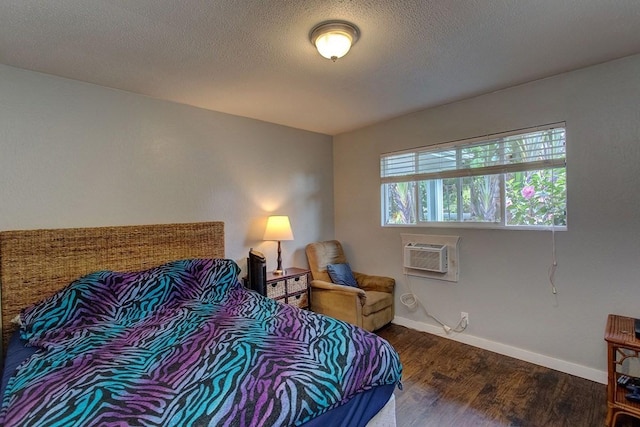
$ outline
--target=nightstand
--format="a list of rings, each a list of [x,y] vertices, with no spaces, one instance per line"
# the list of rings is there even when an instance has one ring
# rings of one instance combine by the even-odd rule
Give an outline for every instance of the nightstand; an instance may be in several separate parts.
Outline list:
[[[295,267],[291,267],[284,270],[285,273],[276,275],[272,272],[267,273],[266,285],[267,291],[267,297],[271,298],[282,303],[292,305],[302,309],[310,309],[310,270]]]
[[[613,427],[616,423],[618,414],[626,414],[640,419],[640,402],[627,400],[624,396],[631,392],[617,383],[622,374],[619,369],[624,361],[628,358],[638,358],[640,355],[640,339],[636,338],[634,325],[635,319],[627,317],[609,314],[605,334],[605,339],[607,343],[608,363],[608,374],[607,403],[608,409],[606,421],[606,426]]]

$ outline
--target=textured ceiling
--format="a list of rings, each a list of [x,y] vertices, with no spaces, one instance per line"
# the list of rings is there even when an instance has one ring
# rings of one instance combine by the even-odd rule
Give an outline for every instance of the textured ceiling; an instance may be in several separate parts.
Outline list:
[[[287,0],[1,0],[0,5],[0,63],[33,70],[200,107],[332,135],[357,128],[392,117],[640,52],[640,0]],[[345,19],[359,25],[362,37],[347,56],[334,63],[321,57],[308,40],[310,28],[327,19]]]

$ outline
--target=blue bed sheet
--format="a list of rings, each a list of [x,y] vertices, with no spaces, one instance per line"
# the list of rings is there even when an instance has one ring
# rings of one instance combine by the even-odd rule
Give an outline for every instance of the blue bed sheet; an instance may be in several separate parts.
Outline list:
[[[0,387],[0,399],[4,394],[5,390],[10,377],[14,374],[17,367],[30,356],[36,352],[36,348],[26,346],[26,341],[20,339],[19,331],[15,331],[12,335],[9,342],[2,375],[2,381]]]

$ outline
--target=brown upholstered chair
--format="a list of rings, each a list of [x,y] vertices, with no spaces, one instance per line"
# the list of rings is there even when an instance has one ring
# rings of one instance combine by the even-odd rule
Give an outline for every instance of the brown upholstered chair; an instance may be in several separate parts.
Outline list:
[[[336,240],[313,243],[306,246],[306,252],[312,276],[311,287],[311,309],[315,312],[327,315],[350,323],[371,331],[376,330],[392,321],[394,314],[394,295],[395,279],[387,277],[367,275],[353,271],[358,287],[333,284],[327,270],[327,264],[343,264],[347,263],[341,243]]]

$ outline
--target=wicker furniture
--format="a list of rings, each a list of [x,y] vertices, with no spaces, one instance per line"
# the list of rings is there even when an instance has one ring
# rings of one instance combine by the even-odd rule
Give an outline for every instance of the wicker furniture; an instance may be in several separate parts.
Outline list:
[[[640,403],[633,402],[626,399],[625,395],[630,392],[625,388],[618,385],[617,380],[622,374],[619,369],[625,359],[630,357],[637,358],[640,356],[640,339],[635,337],[634,326],[635,319],[611,314],[608,317],[605,335],[605,341],[607,342],[608,362],[608,374],[607,403],[608,409],[606,421],[606,425],[610,427],[615,426],[618,415],[626,414],[640,419]]]
[[[327,264],[343,264],[347,262],[341,243],[336,240],[307,244],[306,252],[310,267],[313,280],[311,282],[311,310],[320,313],[351,323],[370,331],[374,331],[391,322],[394,316],[394,297],[395,279],[387,277],[369,275],[353,271],[358,287],[338,285],[333,283],[327,271]]]
[[[9,338],[16,326],[10,322],[22,308],[51,295],[75,279],[94,271],[103,270],[128,271],[141,270],[170,261],[189,258],[223,258],[225,254],[224,247],[224,222],[203,222],[197,223],[85,228],[6,231],[0,233],[0,281],[2,285],[1,302],[2,337],[3,353]]]
[[[310,293],[309,287],[310,279],[309,275],[311,271],[301,268],[291,267],[284,270],[284,273],[276,275],[272,271],[267,274],[266,284],[267,296],[277,301],[304,309],[309,309]]]

